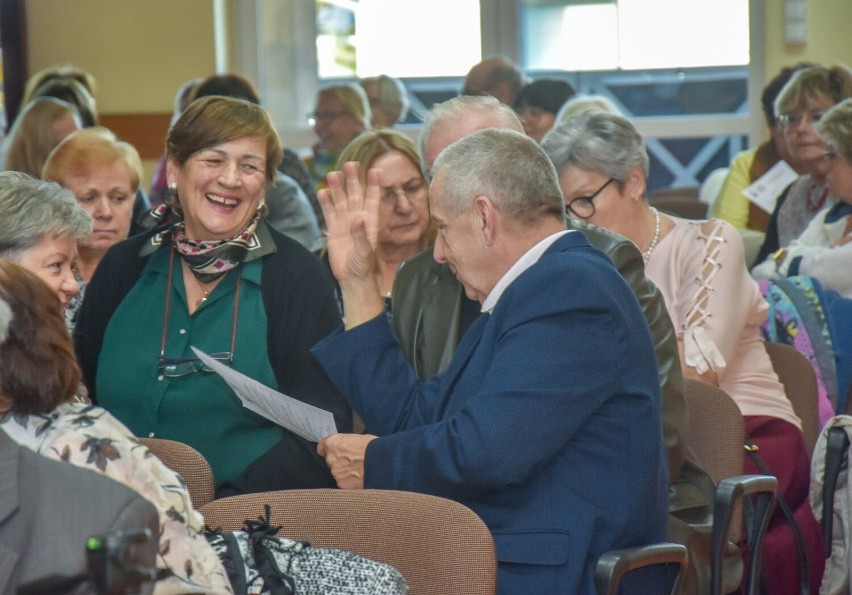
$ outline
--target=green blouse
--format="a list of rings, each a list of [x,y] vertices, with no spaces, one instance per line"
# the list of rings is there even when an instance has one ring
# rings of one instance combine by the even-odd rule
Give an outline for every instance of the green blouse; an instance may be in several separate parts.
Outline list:
[[[118,307],[107,326],[98,362],[97,389],[99,403],[126,424],[135,435],[170,439],[187,443],[201,452],[211,465],[217,485],[235,479],[246,467],[280,440],[283,430],[272,422],[244,408],[232,389],[215,373],[199,370],[177,378],[165,376],[158,369],[162,340],[165,335],[164,358],[194,358],[191,345],[209,354],[231,351],[232,331],[235,327],[232,368],[276,390],[278,386],[267,353],[267,319],[261,295],[261,262],[257,260],[243,264],[227,273],[208,298],[193,314],[189,316],[179,257],[175,258],[168,312],[164,317],[166,301],[165,289],[169,273],[169,250],[161,249],[152,254],[139,280]],[[239,277],[238,308],[233,307]]]

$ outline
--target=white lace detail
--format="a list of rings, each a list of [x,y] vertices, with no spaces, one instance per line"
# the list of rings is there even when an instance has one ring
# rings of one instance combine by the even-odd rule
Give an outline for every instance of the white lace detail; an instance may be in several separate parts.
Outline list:
[[[712,220],[691,225],[698,231],[694,241],[704,242],[703,257],[701,273],[694,278],[694,283],[699,287],[688,305],[685,321],[680,327],[683,334],[685,363],[694,368],[700,375],[710,370],[717,373],[726,365],[725,359],[712,340],[708,337],[703,326],[706,320],[713,317],[707,306],[710,297],[715,291],[712,285],[713,279],[722,266],[719,255],[727,240],[721,235],[722,221]]]

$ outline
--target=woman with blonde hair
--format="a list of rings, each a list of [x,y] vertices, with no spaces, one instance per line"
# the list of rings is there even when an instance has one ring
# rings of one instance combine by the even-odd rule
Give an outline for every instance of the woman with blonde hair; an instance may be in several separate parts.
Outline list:
[[[354,139],[340,155],[336,168],[341,171],[345,162],[359,162],[362,184],[366,184],[367,170],[376,169],[381,171],[382,193],[378,218],[378,233],[376,250],[378,283],[384,298],[390,298],[396,272],[401,264],[421,251],[429,244],[430,218],[428,204],[428,185],[420,168],[420,158],[414,142],[402,133],[389,129],[378,129],[365,132]]]
[[[5,164],[4,169],[25,173],[36,178],[40,177],[42,168],[50,152],[68,135],[82,127],[80,117],[74,105],[60,99],[49,97],[39,97],[30,102],[18,116],[4,143]]]
[[[76,314],[84,295],[85,288],[106,251],[129,235],[135,196],[140,184],[142,169],[140,157],[133,146],[117,139],[111,131],[100,126],[79,130],[70,135],[53,150],[43,168],[42,177],[46,180],[55,181],[72,192],[80,205],[89,213],[93,222],[93,231],[78,241],[77,279],[81,289],[80,294],[69,304],[68,319],[71,329],[76,319]]]
[[[824,158],[826,143],[816,130],[821,118],[831,107],[852,96],[852,70],[842,65],[836,65],[831,67],[815,66],[796,71],[776,98],[774,106],[775,114],[781,127],[792,158],[804,173],[790,185],[779,198],[768,225],[765,241],[759,252],[755,262],[760,263],[772,255],[783,256],[779,249],[786,247],[791,241],[800,235],[820,211],[830,207],[836,202],[826,183],[826,175],[829,164]]]

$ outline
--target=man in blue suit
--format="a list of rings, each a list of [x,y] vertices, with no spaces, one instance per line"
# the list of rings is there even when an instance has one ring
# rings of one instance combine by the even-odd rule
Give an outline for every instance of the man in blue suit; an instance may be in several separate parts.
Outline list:
[[[329,188],[320,197],[328,227],[330,264],[342,290],[346,325],[313,348],[316,357],[374,435],[332,434],[318,446],[341,488],[387,488],[427,493],[456,500],[476,511],[493,532],[499,566],[499,593],[594,593],[593,575],[597,559],[604,551],[664,540],[666,520],[667,462],[662,436],[660,392],[654,350],[647,324],[633,293],[605,255],[591,247],[581,232],[566,230],[562,198],[553,166],[535,142],[515,131],[488,129],[469,135],[447,148],[435,162],[429,209],[438,228],[434,258],[447,263],[464,287],[467,296],[480,302],[484,313],[467,331],[446,371],[420,383],[395,341],[373,271],[378,202],[384,191],[380,172],[369,171],[365,193],[353,163],[329,177]]]

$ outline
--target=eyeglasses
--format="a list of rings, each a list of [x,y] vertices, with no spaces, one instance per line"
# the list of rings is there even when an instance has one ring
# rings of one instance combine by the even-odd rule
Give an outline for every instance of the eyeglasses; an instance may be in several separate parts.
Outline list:
[[[307,114],[308,124],[312,126],[320,122],[330,122],[341,116],[346,115],[347,112],[341,111],[334,112],[330,111],[324,112],[315,112]]]
[[[400,187],[389,186],[384,188],[381,199],[382,206],[386,208],[392,208],[396,205],[400,195],[403,195],[409,201],[413,203],[421,201],[426,195],[426,185],[424,179],[414,179]]]
[[[593,201],[607,186],[616,181],[616,178],[609,178],[599,189],[589,196],[580,196],[573,199],[565,205],[567,215],[573,214],[582,219],[586,219],[593,216],[595,212],[595,206]]]
[[[812,127],[819,122],[823,116],[825,112],[821,110],[815,110],[808,112],[801,112],[795,111],[787,113],[783,113],[778,116],[778,121],[783,129],[785,130],[792,126],[797,126],[801,121],[805,117]]]
[[[160,357],[158,364],[158,374],[168,378],[179,378],[199,371],[204,372],[214,372],[211,368],[196,357],[180,358],[173,359],[171,358]],[[218,352],[209,354],[211,358],[228,366],[232,364],[234,355],[230,352]]]
[[[171,249],[170,253],[167,280],[160,354],[157,367],[158,375],[167,378],[178,378],[198,372],[214,372],[211,368],[196,357],[172,358],[165,357],[165,348],[170,308],[170,300],[173,274],[174,256],[175,249]],[[230,351],[224,352],[215,352],[208,355],[212,358],[230,367],[233,362],[235,349],[241,278],[238,274],[236,284],[234,297],[232,331],[230,345]]]

